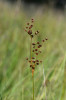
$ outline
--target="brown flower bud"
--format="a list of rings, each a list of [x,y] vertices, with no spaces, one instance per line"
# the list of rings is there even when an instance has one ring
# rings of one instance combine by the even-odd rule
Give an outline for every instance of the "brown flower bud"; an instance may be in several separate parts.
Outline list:
[[[31,35],[32,38],[35,36]]]
[[[40,46],[37,47],[40,48]]]
[[[39,47],[42,47],[42,45],[39,45]]]
[[[35,35],[39,34],[37,33],[39,32],[35,32]]]
[[[35,49],[35,51],[38,51],[38,49]]]
[[[42,63],[42,61],[39,62]]]
[[[39,65],[39,63],[35,63],[38,65]]]
[[[38,52],[41,53],[41,51]]]
[[[35,54],[38,55],[38,53]]]
[[[35,46],[32,47],[35,48]]]
[[[34,50],[33,51],[34,53]]]
[[[26,28],[28,28],[27,26]]]
[[[31,63],[31,61],[28,62]]]
[[[35,59],[33,56],[32,59]]]
[[[32,65],[29,66],[32,67]]]
[[[39,60],[36,60],[36,62],[39,62]]]
[[[39,44],[39,42],[36,43]]]
[[[45,40],[41,40],[44,42],[45,42]]]
[[[35,69],[35,67],[32,67],[32,69]]]
[[[29,25],[29,23],[26,24]]]
[[[29,30],[28,33],[30,36],[32,34],[32,30]]]
[[[39,33],[38,29],[37,32],[38,33]]]
[[[30,20],[35,20],[33,18]]]
[[[32,62],[35,63],[35,61]]]
[[[45,40],[48,40],[48,38],[45,38]]]
[[[35,45],[35,43],[32,43],[32,45]]]

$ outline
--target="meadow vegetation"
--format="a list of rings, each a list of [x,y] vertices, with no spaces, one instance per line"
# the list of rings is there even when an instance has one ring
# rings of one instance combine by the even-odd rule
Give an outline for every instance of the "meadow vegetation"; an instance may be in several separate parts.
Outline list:
[[[48,37],[48,39],[47,43],[45,43],[42,49],[42,53],[40,57],[40,59],[43,59],[43,63],[38,66],[39,67],[35,69],[35,80],[34,78],[35,84],[35,100],[45,100],[45,86],[46,88],[47,100],[65,100],[66,98],[66,94],[65,96],[66,90],[66,15],[59,13],[59,14],[51,10],[50,11],[48,10],[43,13],[42,14],[37,12],[37,13],[29,17],[24,11],[25,10],[20,11],[22,10],[19,11],[16,6],[11,7],[11,5],[5,4],[0,3],[0,100],[32,100],[32,74],[29,65],[26,60],[26,57],[29,57],[30,53],[29,51],[30,49],[30,40],[29,36],[25,33],[24,28],[27,22],[32,18],[35,20],[34,25],[33,31],[39,30],[40,32],[38,37],[36,37],[34,41],[40,41],[40,43],[42,38]],[[46,83],[44,85],[44,79],[43,68],[45,72]]]

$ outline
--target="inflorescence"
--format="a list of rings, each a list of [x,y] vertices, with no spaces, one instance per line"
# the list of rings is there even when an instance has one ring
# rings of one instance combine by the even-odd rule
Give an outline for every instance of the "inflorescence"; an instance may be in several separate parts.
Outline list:
[[[28,59],[30,58],[26,58],[26,59],[30,64],[30,68],[32,68],[32,77],[35,69],[35,66],[41,64],[42,62],[42,60],[39,61],[38,59],[38,55],[42,53],[41,49],[42,47],[42,45],[43,43],[49,39],[45,38],[46,39],[42,40],[42,44],[39,42],[40,41],[36,42],[36,43],[31,41],[31,51],[32,55],[35,55],[30,57],[32,58]],[[26,25],[25,30],[30,37],[32,41],[33,37],[34,39],[34,36],[39,34],[39,33],[38,29],[34,34],[32,30],[32,29],[34,25],[33,26],[34,20],[35,19],[31,19],[31,23],[27,23],[27,27]]]

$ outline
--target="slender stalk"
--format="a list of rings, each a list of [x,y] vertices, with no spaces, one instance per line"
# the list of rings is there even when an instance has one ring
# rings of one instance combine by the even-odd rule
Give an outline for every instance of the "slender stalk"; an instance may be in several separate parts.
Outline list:
[[[31,44],[30,44],[30,58],[31,58],[31,61],[32,61],[32,38],[31,38]],[[32,63],[32,62],[31,63]]]
[[[34,100],[34,73],[32,77],[33,79],[33,100]]]
[[[30,49],[30,53],[31,63],[32,65],[32,38],[31,36],[31,40]],[[34,100],[34,72],[32,76],[33,84],[33,100]]]

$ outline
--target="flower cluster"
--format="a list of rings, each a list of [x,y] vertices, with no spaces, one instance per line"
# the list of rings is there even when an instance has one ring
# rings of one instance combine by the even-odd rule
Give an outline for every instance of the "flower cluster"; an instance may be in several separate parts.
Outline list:
[[[34,20],[35,19],[31,19],[31,22],[29,23],[27,23],[27,25],[24,30],[29,34],[31,38],[35,37],[33,36],[36,35],[40,32],[37,30],[33,35],[33,33],[32,29],[34,25],[33,26]]]
[[[42,53],[41,48],[44,42],[48,40],[46,37],[44,40],[42,40],[41,44],[39,41],[35,43],[34,41],[33,44],[31,40],[31,51],[32,55],[35,55],[30,57],[32,58],[29,59],[27,57],[26,59],[30,64],[31,69],[32,67],[32,77],[35,69],[35,66],[41,64],[42,62],[42,60],[38,60],[38,55]],[[31,39],[32,40],[35,35],[38,35],[39,31],[36,31],[33,35],[33,31],[32,31],[34,19],[31,19],[31,24],[29,23],[27,23],[27,25],[25,29],[26,32],[30,35]]]

